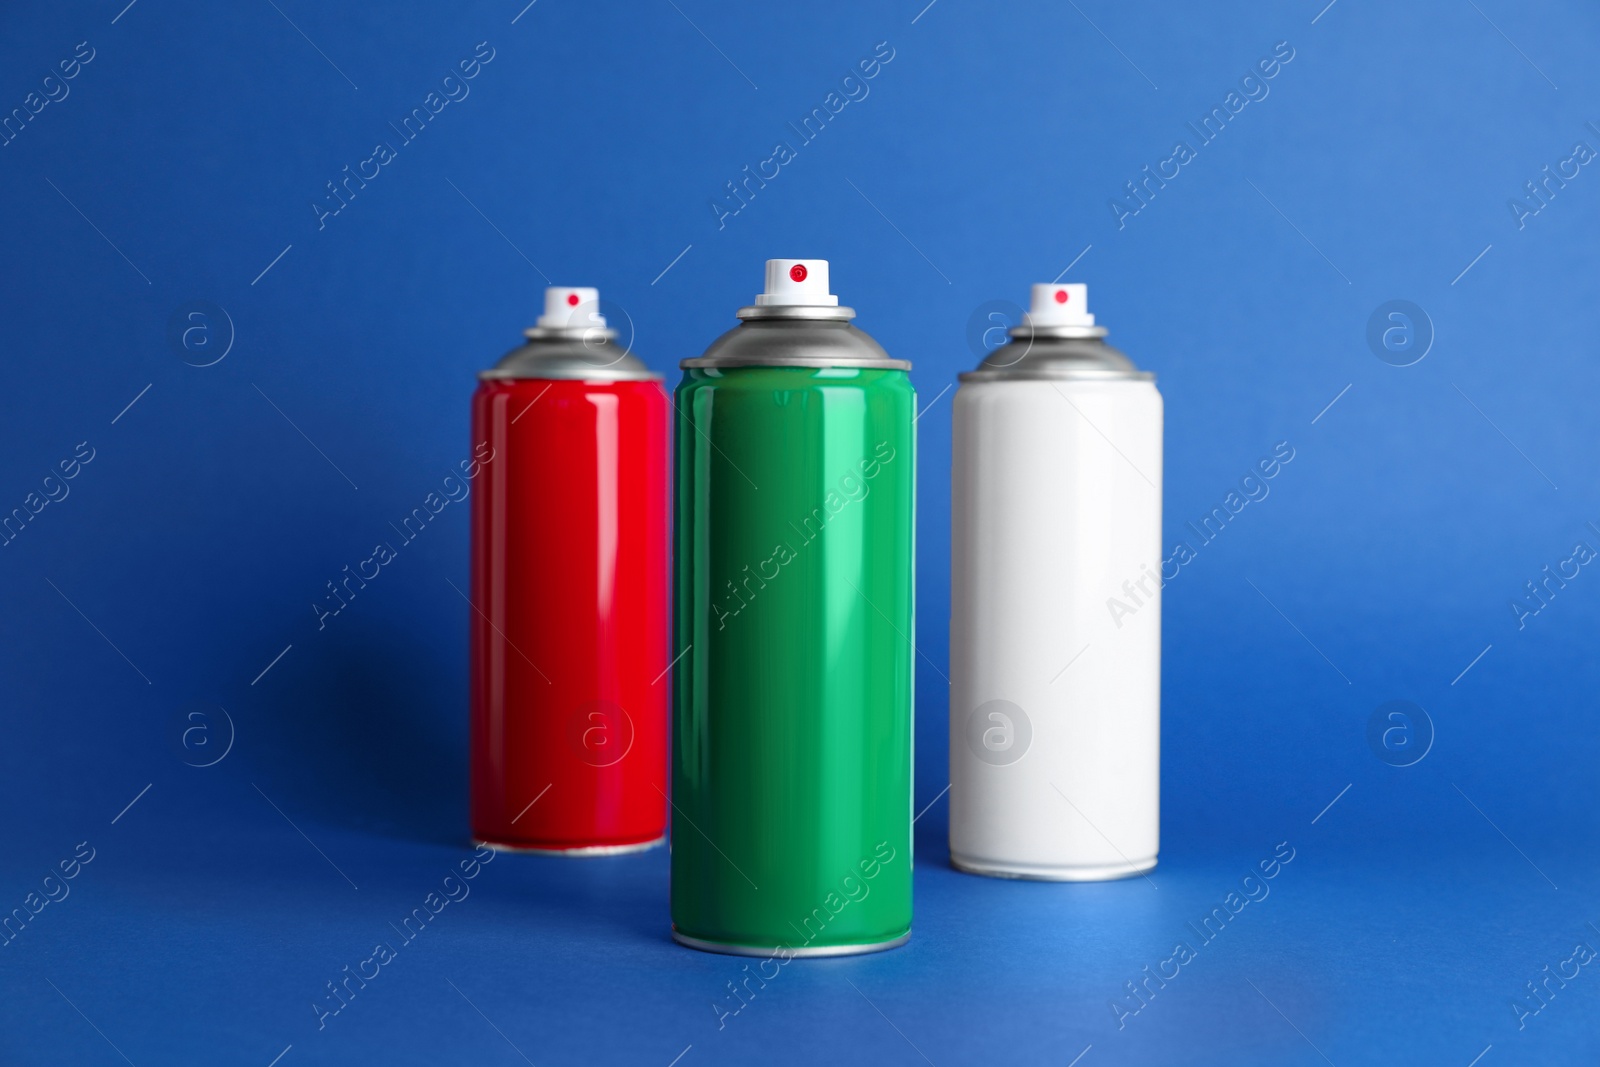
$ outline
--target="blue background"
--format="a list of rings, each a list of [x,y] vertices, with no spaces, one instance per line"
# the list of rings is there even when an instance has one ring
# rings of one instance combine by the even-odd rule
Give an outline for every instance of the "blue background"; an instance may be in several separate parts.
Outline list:
[[[0,509],[10,512],[85,440],[95,457],[1,552],[0,911],[16,907],[84,840],[96,857],[0,954],[4,1063],[674,1063],[1339,1063],[1591,1063],[1600,1051],[1600,973],[1587,966],[1520,1025],[1511,1001],[1582,942],[1600,948],[1593,721],[1600,580],[1584,569],[1520,627],[1509,603],[1581,541],[1600,546],[1595,393],[1597,167],[1585,166],[1521,227],[1507,202],[1596,133],[1600,12],[1586,4],[1308,2],[742,5],[711,0],[358,5],[102,2],[8,7],[0,17],[0,106],[9,111],[85,39],[95,57],[0,154],[6,294],[0,384]],[[636,324],[635,349],[672,380],[756,292],[767,256],[829,258],[836,291],[892,354],[914,360],[920,419],[916,929],[909,947],[876,957],[792,964],[739,1013],[718,1018],[741,961],[679,949],[668,940],[665,852],[593,863],[501,856],[323,1030],[309,1006],[465,857],[466,510],[452,505],[322,631],[309,605],[465,458],[472,376],[518,342],[546,282],[595,285]],[[1113,341],[1158,375],[1167,403],[1167,543],[1284,440],[1296,458],[1166,589],[1162,862],[1150,878],[1084,886],[1005,883],[951,872],[945,842],[949,392],[977,356],[965,340],[973,310],[1074,265]],[[720,229],[709,203],[883,40],[895,57],[796,159]],[[1295,58],[1122,229],[1107,204],[1283,40]],[[1282,841],[1296,856],[1253,904],[1121,1028],[1110,1004]],[[310,205],[484,41],[495,58],[322,230]],[[1373,710],[1394,699],[1425,708],[1436,736],[1421,762],[1395,768],[1367,740]],[[1427,357],[1396,368],[1368,346],[1368,317],[1394,298],[1426,309]],[[168,319],[198,299],[217,305],[194,345],[173,344]]]

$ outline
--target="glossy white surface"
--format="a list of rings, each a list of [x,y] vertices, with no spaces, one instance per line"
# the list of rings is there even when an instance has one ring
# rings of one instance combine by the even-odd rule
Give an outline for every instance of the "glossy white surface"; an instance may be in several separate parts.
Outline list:
[[[1163,407],[1153,382],[1126,380],[969,382],[960,386],[954,402],[952,495],[950,845],[957,867],[1000,876],[1074,880],[1126,877],[1153,866],[1159,845],[1160,552]]]

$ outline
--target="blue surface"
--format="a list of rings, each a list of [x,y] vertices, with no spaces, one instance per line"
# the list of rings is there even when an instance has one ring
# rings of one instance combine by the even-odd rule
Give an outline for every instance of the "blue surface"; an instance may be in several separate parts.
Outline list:
[[[0,549],[2,908],[57,895],[0,949],[3,1063],[679,1063],[1439,1063],[1591,1063],[1600,1052],[1600,971],[1569,961],[1577,944],[1600,947],[1594,727],[1600,582],[1584,565],[1533,615],[1508,606],[1580,541],[1597,547],[1595,240],[1600,173],[1590,164],[1519,213],[1507,203],[1585,142],[1596,149],[1598,11],[1577,2],[1272,3],[757,5],[694,0],[316,6],[299,0],[221,5],[103,2],[9,7],[0,17],[0,107],[56,94],[0,151],[7,292],[0,380],[0,508],[57,495]],[[772,255],[829,257],[836,290],[892,353],[912,359],[924,404],[920,457],[916,927],[910,946],[878,957],[790,964],[735,1015],[727,998],[742,962],[678,949],[667,938],[665,853],[586,863],[502,856],[482,868],[410,944],[393,930],[469,856],[465,835],[466,508],[451,505],[322,630],[311,605],[465,456],[471,377],[517,341],[545,280],[599,286],[637,325],[636,349],[666,373],[730,325]],[[977,357],[964,340],[973,311],[1073,264],[1113,341],[1158,374],[1167,403],[1167,542],[1284,440],[1296,457],[1166,588],[1163,859],[1151,878],[1091,886],[1013,884],[952,873],[945,849],[949,386]],[[710,201],[836,88],[857,96],[721,229]],[[434,89],[454,97],[336,216],[310,206]],[[1208,145],[1188,130],[1283,40],[1294,54]],[[1190,929],[1283,841],[1295,858],[1207,944]],[[1425,308],[1432,346],[1395,353],[1368,345],[1368,317],[1392,299]],[[1182,137],[1197,151],[1120,229],[1108,201]],[[1435,736],[1421,761],[1401,768],[1422,727],[1368,744],[1374,710],[1397,699],[1426,708]],[[335,1016],[312,1006],[382,940],[402,946]],[[1135,1015],[1111,1005],[1182,939],[1195,954]],[[868,83],[841,80],[882,41],[894,56]],[[494,56],[465,83],[442,80],[482,42]]]

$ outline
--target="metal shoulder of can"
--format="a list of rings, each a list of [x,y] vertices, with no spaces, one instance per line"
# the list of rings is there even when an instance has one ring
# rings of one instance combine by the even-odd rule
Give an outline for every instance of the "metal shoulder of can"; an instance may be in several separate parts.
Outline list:
[[[609,328],[591,326],[578,328],[533,327],[525,331],[526,343],[506,354],[494,367],[479,374],[481,381],[532,379],[611,381],[660,380],[662,375],[654,373],[629,349],[614,344],[618,332]]]
[[[911,362],[892,358],[871,336],[850,324],[855,310],[842,306],[770,305],[742,307],[737,314],[742,323],[713,342],[702,356],[681,361],[684,370],[747,367],[849,367],[879,369],[910,370]]]
[[[958,375],[961,382],[1029,380],[1131,380],[1154,381],[1155,373],[1141,370],[1121,351],[1105,343],[1106,328],[1098,326],[1038,326],[1026,321],[1008,331],[1009,341],[989,354],[975,370]]]

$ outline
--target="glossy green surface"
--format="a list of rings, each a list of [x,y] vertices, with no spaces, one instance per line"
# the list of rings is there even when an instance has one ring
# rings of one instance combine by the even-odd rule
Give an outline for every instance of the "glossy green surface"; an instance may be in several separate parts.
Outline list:
[[[689,369],[676,395],[675,648],[687,647],[674,676],[672,920],[680,935],[735,945],[799,950],[882,943],[907,933],[911,919],[914,434],[915,395],[904,371],[837,368],[750,367],[715,371]]]

